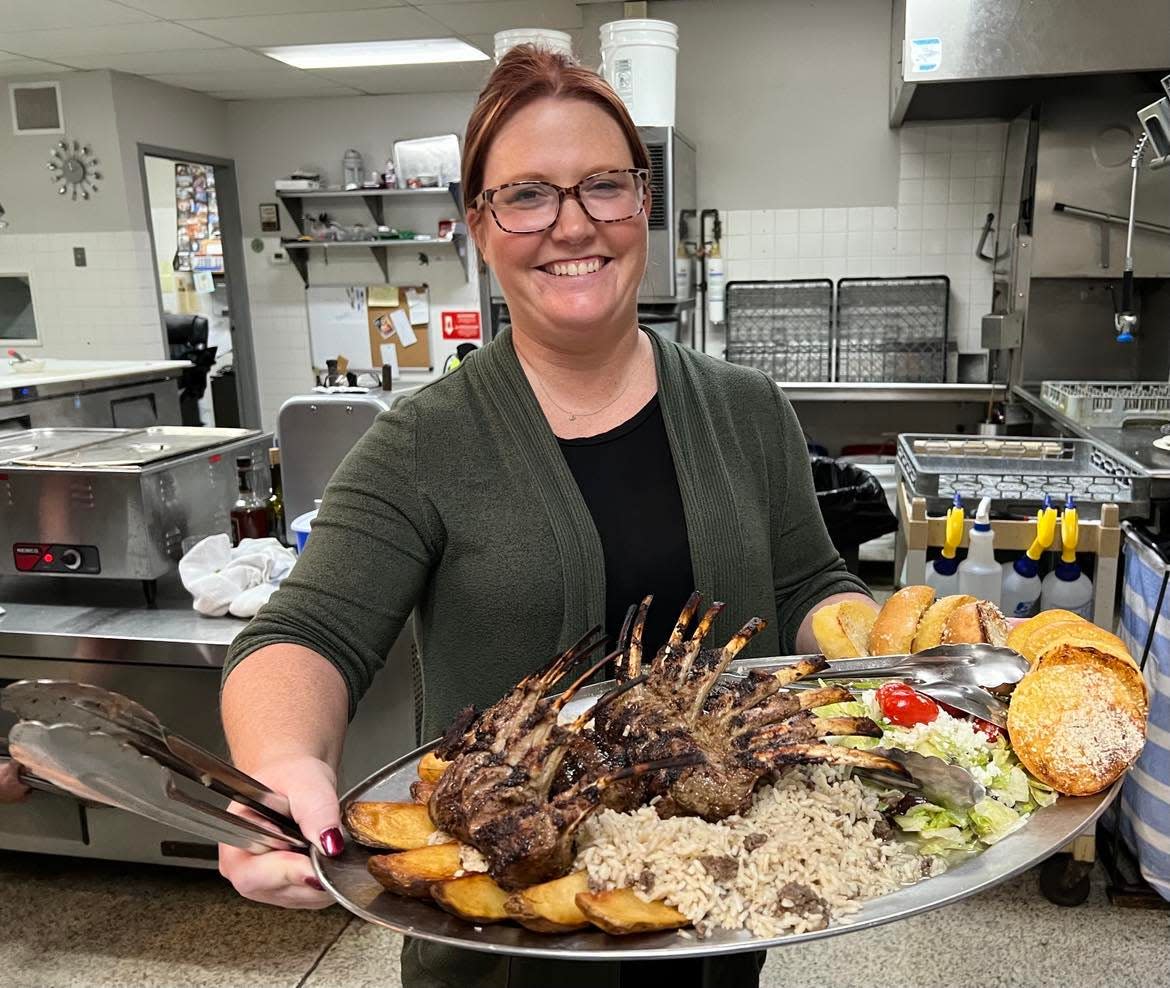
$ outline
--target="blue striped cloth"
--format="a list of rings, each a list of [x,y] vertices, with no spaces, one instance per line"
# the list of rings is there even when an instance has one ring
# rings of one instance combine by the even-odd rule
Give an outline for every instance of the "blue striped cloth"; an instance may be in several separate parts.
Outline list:
[[[1147,743],[1123,786],[1118,820],[1120,832],[1138,858],[1142,877],[1164,898],[1170,901],[1170,615],[1170,593],[1169,589],[1157,619],[1156,631],[1144,672],[1150,695],[1150,714]],[[1164,564],[1155,554],[1132,539],[1127,539],[1121,635],[1135,658],[1141,660],[1165,570]]]

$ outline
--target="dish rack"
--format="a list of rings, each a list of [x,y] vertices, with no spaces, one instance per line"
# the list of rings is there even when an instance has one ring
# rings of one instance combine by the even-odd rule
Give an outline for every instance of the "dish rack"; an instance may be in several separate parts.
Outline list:
[[[1066,495],[1073,494],[1082,518],[1099,518],[1102,504],[1116,504],[1123,514],[1145,515],[1149,510],[1150,482],[1096,440],[1065,438],[985,438],[924,434],[901,434],[898,438],[897,455],[898,469],[910,493],[925,498],[928,511],[941,514],[948,508],[957,492],[969,503],[985,496],[993,498],[993,509],[1031,517],[1042,504],[1045,494],[1062,503]]]
[[[1170,382],[1064,381],[1043,381],[1041,399],[1081,425],[1121,427],[1129,418],[1157,418],[1170,420]]]
[[[837,282],[836,331],[837,337],[836,380],[852,382],[880,381],[906,383],[942,383],[946,376],[949,299],[949,279],[944,276],[898,278],[845,278]]]
[[[833,303],[833,282],[828,279],[810,280],[730,282],[725,288],[727,361],[761,369],[776,381],[828,381],[831,376],[831,334]]]

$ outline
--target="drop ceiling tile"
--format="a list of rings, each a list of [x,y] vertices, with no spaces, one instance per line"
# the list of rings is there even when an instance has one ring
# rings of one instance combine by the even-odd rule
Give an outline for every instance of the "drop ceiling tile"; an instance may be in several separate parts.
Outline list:
[[[211,91],[244,90],[286,87],[291,90],[335,85],[335,81],[317,79],[301,71],[284,67],[284,71],[252,70],[220,71],[151,74],[149,78],[167,85],[206,92]]]
[[[169,20],[187,20],[193,17],[214,18],[244,16],[265,14],[280,15],[320,11],[327,9],[337,11],[356,10],[383,7],[408,6],[407,0],[198,0],[194,3],[190,0],[120,0],[128,6]]]
[[[145,75],[171,73],[210,72],[241,70],[263,70],[287,71],[287,66],[267,57],[241,48],[223,47],[203,50],[143,52],[117,54],[99,54],[71,56],[68,62],[77,68],[90,69],[111,69],[128,73]]]
[[[228,101],[251,100],[264,100],[286,98],[293,98],[297,99],[364,95],[361,91],[346,86],[324,85],[318,83],[313,89],[298,90],[294,92],[286,88],[278,88],[260,87],[255,89],[214,91],[207,93],[212,97]]]
[[[6,50],[30,57],[37,57],[67,61],[68,56],[101,53],[111,54],[133,52],[201,49],[223,47],[225,43],[217,39],[166,21],[153,21],[135,25],[132,29],[119,26],[5,32],[3,42]]]
[[[73,71],[70,69],[65,69],[54,63],[30,59],[15,57],[10,58],[0,53],[0,79],[57,75],[64,71]]]
[[[252,47],[433,37],[450,34],[446,27],[409,6],[388,9],[306,13],[277,17],[265,16],[186,20],[181,23],[233,44]]]
[[[544,27],[558,29],[582,28],[582,16],[573,0],[486,0],[486,2],[451,2],[430,4],[423,8],[428,15],[452,29],[464,33],[482,34],[523,27]]]
[[[107,0],[53,0],[47,3],[42,0],[0,0],[0,22],[5,32],[16,31],[124,24],[154,20],[153,15]]]
[[[494,64],[489,60],[479,62],[429,65],[371,67],[344,69],[314,70],[314,75],[373,94],[427,93],[448,92],[478,92],[484,84]]]

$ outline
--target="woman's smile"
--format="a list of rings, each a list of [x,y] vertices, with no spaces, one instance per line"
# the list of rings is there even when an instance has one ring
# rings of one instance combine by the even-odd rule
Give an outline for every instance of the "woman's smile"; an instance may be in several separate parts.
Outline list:
[[[557,259],[537,266],[536,270],[559,279],[579,279],[586,283],[592,284],[596,279],[589,277],[600,273],[610,264],[611,258],[597,255],[582,257]]]

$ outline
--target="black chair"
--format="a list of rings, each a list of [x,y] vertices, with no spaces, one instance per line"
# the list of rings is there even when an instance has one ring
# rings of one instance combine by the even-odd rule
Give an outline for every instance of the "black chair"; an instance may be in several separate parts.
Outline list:
[[[188,426],[203,426],[198,403],[206,392],[209,372],[215,362],[217,347],[207,347],[209,328],[207,317],[200,315],[178,314],[165,314],[165,320],[170,358],[176,360],[188,360],[194,365],[184,370],[180,377],[180,405],[182,424]]]

